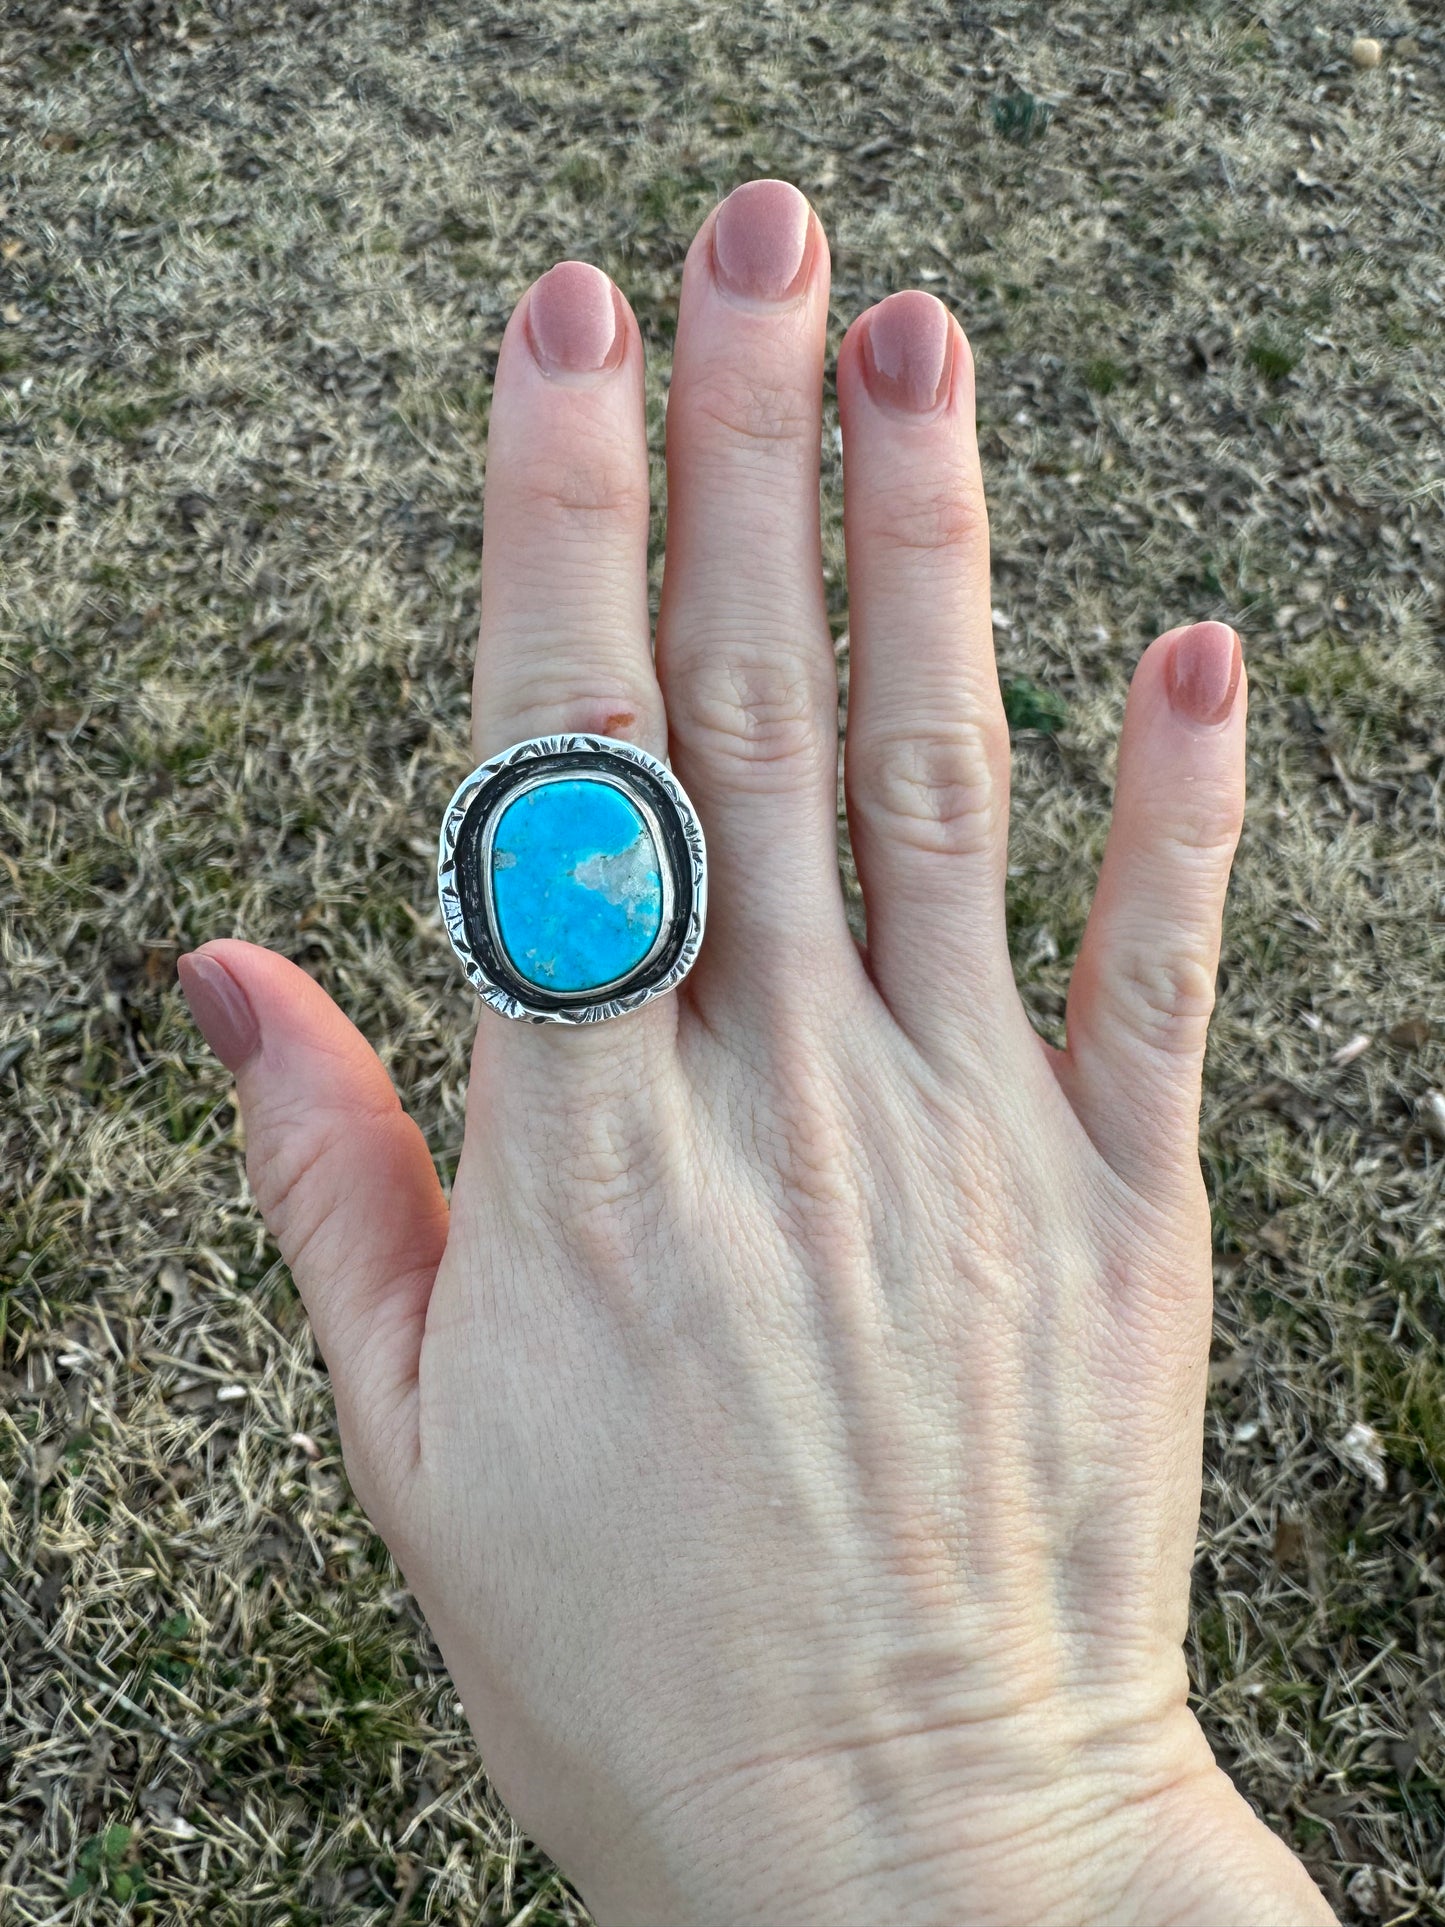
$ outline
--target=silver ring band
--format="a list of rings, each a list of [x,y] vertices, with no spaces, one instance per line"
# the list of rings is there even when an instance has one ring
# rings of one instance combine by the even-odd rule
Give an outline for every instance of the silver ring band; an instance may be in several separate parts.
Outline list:
[[[478,766],[456,790],[443,818],[438,857],[438,890],[444,922],[466,974],[485,1004],[507,1017],[563,1024],[594,1023],[629,1012],[675,987],[691,968],[701,944],[706,906],[706,856],[702,830],[690,801],[666,765],[631,743],[591,734],[527,738]]]

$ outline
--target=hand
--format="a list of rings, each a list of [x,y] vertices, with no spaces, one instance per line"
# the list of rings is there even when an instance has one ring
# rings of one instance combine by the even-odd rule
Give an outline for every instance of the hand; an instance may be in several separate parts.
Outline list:
[[[744,186],[707,220],[686,260],[668,416],[669,540],[654,669],[647,615],[648,480],[641,339],[625,300],[597,269],[566,262],[531,287],[505,332],[491,417],[473,745],[478,759],[530,734],[596,730],[670,756],[708,835],[711,907],[700,960],[680,991],[591,1030],[480,1020],[451,1217],[425,1147],[372,1051],[309,976],[250,944],[212,942],[182,964],[192,1008],[239,1083],[254,1193],[300,1287],[333,1376],[349,1475],[429,1617],[501,1795],[606,1922],[1327,1922],[1333,1916],[1309,1878],[1218,1770],[1189,1707],[1182,1644],[1198,1510],[1211,1291],[1209,1215],[1197,1157],[1198,1092],[1227,876],[1241,818],[1245,697],[1237,637],[1213,621],[1162,636],[1144,652],[1129,692],[1108,850],[1068,998],[1066,1052],[1034,1033],[1012,980],[1003,912],[1010,746],[991,647],[988,539],[968,341],[932,296],[899,293],[853,323],[838,359],[853,652],[845,783],[869,944],[850,937],[836,859],[836,688],[820,558],[818,463],[829,254],[818,220],[791,187]]]

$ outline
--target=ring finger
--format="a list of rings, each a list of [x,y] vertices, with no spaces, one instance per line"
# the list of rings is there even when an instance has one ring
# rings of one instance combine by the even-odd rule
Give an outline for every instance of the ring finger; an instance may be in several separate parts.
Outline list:
[[[568,260],[551,269],[528,290],[509,321],[499,357],[488,435],[480,625],[473,690],[473,748],[480,761],[529,736],[578,732],[621,738],[661,756],[667,743],[662,701],[651,660],[646,581],[649,497],[641,339],[628,304],[606,275],[589,264]],[[609,1065],[634,1057],[621,1033],[637,1044],[670,1026],[669,999],[660,999],[625,1017],[594,1027],[487,1025],[487,1059],[504,1079],[525,1076],[559,1061],[572,1074],[594,1059]]]
[[[991,1037],[1005,1018],[1026,1023],[1013,986],[1004,915],[1010,742],[994,658],[989,595],[989,532],[974,422],[974,374],[970,346],[945,307],[930,295],[909,290],[891,297],[854,322],[839,357],[838,388],[846,474],[845,507],[852,657],[846,764],[849,821],[866,908],[869,963],[875,981],[904,1030],[929,1054],[954,1057],[967,1035]]]

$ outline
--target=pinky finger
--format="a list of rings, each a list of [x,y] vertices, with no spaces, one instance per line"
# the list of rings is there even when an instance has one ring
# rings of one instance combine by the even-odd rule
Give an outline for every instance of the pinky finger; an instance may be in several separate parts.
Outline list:
[[[1224,900],[1244,807],[1245,691],[1240,639],[1225,623],[1205,622],[1162,635],[1144,652],[1131,684],[1120,746],[1114,809],[1099,881],[1071,982],[1066,1015],[1067,1049],[1055,1058],[1055,1069],[1084,1127],[1104,1158],[1137,1193],[1161,1201],[1178,1196],[1182,1182],[1197,1183],[1197,1131],[1204,1048],[1213,1003]]]

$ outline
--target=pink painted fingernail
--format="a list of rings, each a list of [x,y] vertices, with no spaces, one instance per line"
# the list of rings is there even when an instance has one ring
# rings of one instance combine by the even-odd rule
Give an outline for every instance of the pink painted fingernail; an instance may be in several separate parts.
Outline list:
[[[236,1072],[260,1045],[260,1030],[253,1008],[237,980],[215,959],[189,952],[178,959],[178,976],[191,1013],[212,1051],[229,1071]]]
[[[868,390],[875,400],[893,409],[918,415],[933,410],[946,398],[951,381],[954,350],[954,331],[948,311],[933,295],[911,289],[886,298],[866,317],[862,339],[862,366]]]
[[[1242,651],[1239,636],[1228,624],[1210,620],[1185,629],[1174,639],[1166,669],[1166,684],[1171,705],[1191,721],[1204,724],[1222,723],[1232,710],[1242,670]]]
[[[716,280],[727,292],[747,300],[778,304],[800,293],[805,281],[810,254],[811,212],[806,198],[786,181],[767,179],[741,184],[720,205],[712,230],[712,256]]]
[[[527,332],[534,357],[545,374],[597,372],[620,361],[625,339],[618,322],[616,289],[607,275],[593,265],[579,261],[564,261],[540,277],[529,293],[525,319]]]

